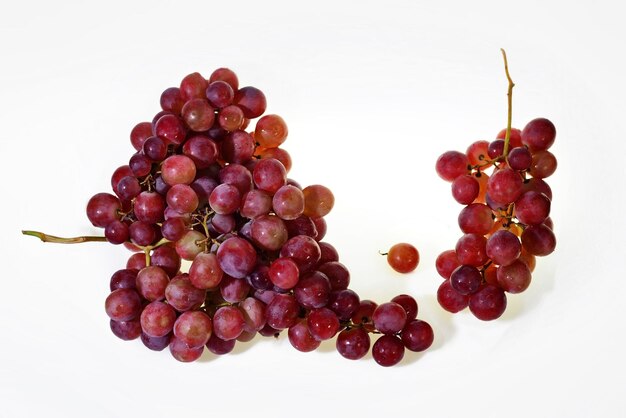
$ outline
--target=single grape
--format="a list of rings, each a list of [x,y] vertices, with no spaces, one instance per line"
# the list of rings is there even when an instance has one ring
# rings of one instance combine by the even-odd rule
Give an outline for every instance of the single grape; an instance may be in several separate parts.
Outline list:
[[[531,175],[535,178],[541,179],[546,178],[550,176],[556,171],[557,165],[557,161],[555,156],[549,151],[545,150],[533,153],[532,158],[532,162],[529,171]]]
[[[179,115],[185,102],[181,95],[180,89],[177,87],[170,87],[163,91],[160,98],[160,103],[161,107],[164,111],[168,111]]]
[[[262,264],[258,264],[255,268],[252,273],[247,276],[246,279],[253,289],[258,290],[268,290],[273,288],[273,284],[269,277],[269,267]]]
[[[165,296],[168,303],[178,311],[181,312],[196,309],[201,306],[204,301],[206,293],[205,289],[199,289],[193,286],[186,273],[173,278],[168,284],[165,290]]]
[[[447,250],[438,255],[436,262],[436,269],[440,276],[445,279],[449,279],[450,275],[460,264],[456,256],[455,250]]]
[[[146,300],[151,301],[161,300],[165,298],[165,290],[169,282],[169,278],[166,272],[160,267],[151,265],[140,270],[136,279],[136,288],[140,295]]]
[[[318,263],[320,266],[328,262],[339,261],[338,252],[332,244],[325,242],[319,242],[318,247],[319,245],[320,251],[320,259]],[[327,271],[324,273],[328,275]],[[331,282],[332,285],[332,279]]]
[[[155,135],[162,138],[170,143],[178,145],[182,144],[184,142],[187,131],[180,118],[173,114],[165,114],[156,121],[154,129]]]
[[[349,289],[331,291],[327,307],[330,308],[336,314],[340,321],[348,321],[360,308],[360,298],[355,292]]]
[[[191,184],[196,176],[196,167],[192,159],[184,155],[172,155],[164,160],[161,167],[161,174],[163,179],[168,185],[172,186],[176,184]]]
[[[209,199],[209,204],[212,210],[219,214],[225,215],[234,213],[239,209],[241,202],[241,196],[239,190],[233,185],[224,183],[217,186],[211,193]]]
[[[244,317],[245,322],[244,331],[249,332],[255,332],[260,330],[266,325],[266,318],[265,314],[266,308],[266,304],[259,300],[253,297],[248,297],[239,303],[239,307]]]
[[[469,296],[461,294],[453,288],[449,280],[442,282],[437,291],[437,299],[441,307],[447,311],[452,313],[456,313],[466,308],[469,303]]]
[[[465,265],[461,265],[451,273],[450,280],[450,284],[455,291],[462,295],[469,295],[474,293],[479,289],[482,282],[482,276],[480,272],[476,267]]]
[[[403,329],[407,321],[407,314],[404,308],[400,304],[393,302],[388,302],[380,305],[376,308],[372,316],[372,319],[375,327],[383,334],[395,334]]]
[[[452,182],[451,189],[453,198],[459,203],[467,205],[475,201],[479,195],[480,189],[479,183],[474,176],[467,174],[456,177]]]
[[[268,214],[272,209],[272,198],[267,192],[257,189],[253,189],[244,194],[241,200],[241,204],[239,211],[242,216],[252,219]]]
[[[521,141],[532,150],[546,150],[551,147],[554,142],[556,134],[556,129],[552,122],[544,118],[538,118],[532,120],[526,125],[521,133]]]
[[[192,99],[201,98],[205,97],[205,93],[209,83],[200,73],[194,72],[184,77],[180,85],[180,90],[182,99],[186,102]]]
[[[282,219],[287,220],[295,220],[303,214],[305,207],[305,198],[303,192],[295,186],[289,185],[284,185],[276,191],[272,199],[272,207],[276,215]]]
[[[143,146],[142,151],[144,155],[154,162],[158,162],[162,161],[166,158],[168,149],[167,142],[163,139],[159,137],[155,136],[151,136],[144,142]]]
[[[523,187],[524,192],[530,191],[534,191],[536,192],[545,194],[548,198],[548,199],[552,200],[552,191],[550,187],[544,180],[537,178],[531,178],[526,180],[525,181]]]
[[[287,126],[284,120],[278,115],[265,115],[257,121],[255,132],[255,139],[263,148],[275,148],[281,145],[285,140],[287,138],[288,132]]]
[[[236,339],[229,340],[227,341],[220,338],[214,333],[212,333],[209,339],[206,344],[206,348],[212,353],[216,355],[223,355],[229,353],[233,350],[236,343]]]
[[[117,195],[124,201],[128,201],[132,199],[138,195],[141,191],[141,186],[137,178],[131,175],[123,178],[118,182],[117,187]]]
[[[284,222],[288,232],[290,238],[299,235],[306,235],[312,238],[316,239],[318,234],[316,226],[312,219],[306,216],[302,215],[292,220],[285,220]]]
[[[331,310],[327,308],[318,308],[310,311],[307,317],[307,326],[312,336],[316,339],[320,341],[326,340],[331,338],[339,331],[340,324],[336,314]]]
[[[469,303],[470,310],[478,319],[486,321],[497,319],[504,313],[507,303],[507,299],[503,290],[495,285],[485,284],[475,293],[470,296]]]
[[[234,92],[232,87],[225,81],[218,80],[210,83],[207,88],[205,92],[206,97],[211,105],[219,109],[223,108],[231,104],[234,98]]]
[[[113,290],[106,299],[105,304],[105,311],[110,318],[116,321],[129,321],[137,318],[141,312],[141,300],[135,289],[125,288],[118,288],[120,289]]]
[[[185,184],[176,184],[169,189],[166,196],[166,199],[168,206],[180,213],[190,213],[196,210],[199,204],[199,199],[193,188]]]
[[[153,351],[161,351],[168,347],[170,343],[172,337],[171,333],[161,337],[154,337],[149,335],[144,332],[142,332],[140,337],[143,344],[149,349]]]
[[[224,306],[217,309],[213,318],[213,331],[220,339],[227,340],[231,340],[235,339],[243,332],[245,324],[245,319],[241,311],[236,306]]]
[[[337,337],[336,346],[337,351],[345,358],[352,360],[357,360],[365,356],[369,350],[370,346],[370,338],[368,333],[362,328],[350,328],[341,331]]]
[[[253,219],[251,226],[251,235],[253,240],[258,247],[264,250],[275,251],[280,249],[284,245],[288,238],[288,231],[283,221],[277,215],[263,215]]]
[[[418,250],[413,245],[406,243],[399,243],[392,246],[387,253],[387,262],[394,270],[400,273],[408,273],[414,271],[418,264],[420,259]]]
[[[326,275],[318,271],[314,271],[305,274],[299,279],[294,289],[294,295],[299,304],[306,309],[320,308],[326,306],[329,300],[331,289],[330,283]]]
[[[297,322],[289,328],[288,333],[288,338],[291,345],[299,351],[304,352],[309,352],[314,350],[318,348],[321,342],[313,337],[309,331],[306,319],[302,319]]]
[[[447,151],[438,158],[436,164],[436,172],[444,180],[451,182],[458,177],[469,173],[469,161],[466,155],[457,151]]]
[[[463,235],[457,242],[455,249],[457,258],[460,264],[478,267],[482,266],[487,262],[488,258],[486,251],[486,237],[472,233]]]
[[[489,144],[488,149],[488,154],[490,158],[494,160],[503,155],[504,149],[504,140],[502,139],[496,139]]]
[[[202,245],[202,241],[206,240],[206,236],[199,232],[194,230],[189,230],[175,243],[175,249],[178,254],[182,259],[192,261],[199,254],[204,250],[204,245]]]
[[[461,230],[467,234],[469,233],[481,235],[485,235],[489,233],[494,226],[494,218],[493,211],[487,205],[479,203],[472,203],[461,210],[458,217],[458,223]]]
[[[138,319],[127,321],[115,321],[111,318],[110,323],[111,332],[119,338],[126,341],[131,340],[138,338],[141,334],[141,327],[140,323]]]
[[[219,266],[219,263],[217,257],[214,253],[201,253],[196,256],[191,265],[189,271],[189,279],[193,286],[202,289],[212,289],[217,287],[220,283],[223,277],[223,272]]]
[[[114,220],[107,225],[104,232],[105,236],[110,243],[117,245],[127,242],[130,238],[130,233],[129,228],[127,224],[118,220]]]
[[[151,264],[154,266],[158,266],[164,270],[170,278],[176,276],[179,272],[181,265],[181,259],[172,243],[163,245],[153,250],[151,257]]]
[[[378,305],[374,302],[370,300],[362,300],[360,303],[359,309],[354,313],[351,319],[352,322],[357,325],[361,325],[369,331],[374,331],[373,319],[372,321],[373,314],[376,309]]]
[[[522,178],[520,176],[517,172],[509,168],[504,168],[494,172],[489,179],[487,187],[487,193],[494,201],[505,205],[513,202],[521,195],[523,186]]]
[[[326,263],[320,264],[317,268],[317,270],[325,274],[329,281],[332,290],[342,290],[347,289],[350,284],[350,273],[347,267],[337,261],[330,261]]]
[[[195,135],[185,141],[182,149],[183,153],[193,161],[197,169],[204,169],[209,167],[217,161],[218,153],[218,145],[211,139],[202,135]]]
[[[501,229],[495,232],[487,239],[486,248],[486,252],[489,258],[491,258],[495,264],[502,266],[506,266],[514,262],[520,256],[521,250],[521,244],[519,238],[510,231]]]
[[[215,111],[206,99],[196,98],[186,102],[182,109],[181,115],[188,128],[196,132],[206,131],[213,126],[215,115]]]
[[[110,289],[111,291],[122,288],[128,288],[133,289],[137,286],[135,285],[138,270],[134,269],[122,269],[115,272],[112,276],[110,280]]]
[[[331,191],[327,187],[320,185],[312,185],[306,187],[303,191],[305,202],[304,216],[305,215],[312,218],[319,218],[327,215],[332,209],[334,205],[334,196]]]
[[[161,233],[164,238],[174,242],[182,238],[185,233],[189,227],[182,218],[172,218],[162,222],[161,228]]]
[[[220,183],[223,183],[232,185],[236,187],[242,195],[253,189],[253,182],[252,173],[243,165],[233,163],[228,165],[220,170],[218,174]]]
[[[219,287],[220,293],[224,301],[231,303],[236,303],[240,302],[244,300],[248,294],[250,290],[250,286],[245,279],[236,279],[229,276],[224,276],[221,281]]]
[[[516,147],[511,150],[508,156],[508,162],[510,167],[515,170],[520,171],[528,170],[531,165],[532,161],[532,156],[529,150],[525,147]]]
[[[268,272],[268,276],[272,283],[282,289],[291,289],[297,284],[299,277],[299,271],[298,266],[294,260],[287,257],[280,257],[273,261],[270,266]]]
[[[489,165],[485,162],[488,158],[488,152],[489,142],[484,140],[476,141],[469,146],[466,152],[468,159],[470,165],[475,166],[488,167]]]
[[[425,350],[431,346],[434,340],[434,334],[431,326],[425,321],[414,319],[408,323],[402,331],[400,336],[405,347],[410,350],[416,352],[420,352]]]
[[[405,348],[401,339],[392,335],[383,335],[375,342],[372,348],[372,354],[375,361],[380,365],[386,367],[392,366],[400,362],[404,355]]]
[[[253,246],[247,240],[237,237],[232,237],[221,243],[217,251],[217,257],[219,265],[223,272],[235,278],[244,278],[253,271],[257,261],[257,254]]]
[[[97,227],[105,228],[110,222],[120,219],[121,204],[118,198],[108,193],[98,193],[91,198],[88,203],[86,208],[87,216],[92,224]]]
[[[258,162],[253,171],[253,180],[258,189],[263,190],[273,195],[277,191],[286,184],[286,171],[284,166],[278,160],[272,159],[263,159]]]
[[[245,117],[250,119],[255,118],[263,114],[266,108],[266,98],[262,91],[254,87],[249,86],[247,87],[243,87],[236,91],[233,103],[240,107],[243,111]]]
[[[175,359],[182,362],[191,362],[197,360],[201,356],[204,349],[204,345],[197,347],[189,347],[186,343],[179,339],[174,336],[171,340],[169,346],[170,352]]]
[[[181,314],[175,322],[173,330],[175,337],[179,339],[190,347],[198,347],[206,344],[212,332],[212,322],[208,315],[200,311],[189,311]]]
[[[294,325],[297,321],[300,308],[295,298],[288,294],[276,294],[266,307],[266,313],[267,325],[276,330],[280,330],[288,328]]]
[[[288,257],[295,261],[301,273],[312,269],[319,261],[321,257],[321,251],[319,246],[313,238],[305,235],[298,235],[288,240],[283,246],[280,251],[280,257]]]
[[[172,306],[163,302],[157,301],[147,304],[140,316],[141,326],[144,333],[152,337],[160,338],[166,336],[172,331],[176,318],[176,312]]]
[[[252,159],[254,153],[255,145],[253,137],[243,130],[235,130],[226,136],[220,145],[221,156],[226,162],[233,163],[242,164]]]
[[[537,256],[546,256],[553,252],[556,246],[556,239],[552,230],[548,227],[542,224],[538,225],[531,225],[524,229],[521,238],[522,246],[531,254]]]
[[[243,110],[239,106],[233,105],[229,105],[220,110],[218,117],[218,122],[220,127],[226,131],[231,132],[238,130],[243,128],[243,124],[245,118]]]
[[[141,151],[144,143],[148,137],[152,136],[152,126],[150,122],[139,122],[131,131],[130,136],[130,140],[132,145],[136,151]]]
[[[549,215],[550,212],[551,202],[545,194],[532,191],[527,191],[521,195],[519,199],[516,200],[514,214],[518,219],[521,222],[527,225],[535,225],[543,223]]]
[[[497,283],[503,290],[509,293],[520,293],[527,289],[531,281],[531,272],[528,265],[523,260],[517,260],[506,266],[502,266],[497,269]]]

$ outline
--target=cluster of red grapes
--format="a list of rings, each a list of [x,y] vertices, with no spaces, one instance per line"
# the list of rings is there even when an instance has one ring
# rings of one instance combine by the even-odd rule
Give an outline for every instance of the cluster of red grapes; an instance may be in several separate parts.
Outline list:
[[[198,360],[205,348],[216,355],[230,353],[237,341],[247,342],[258,334],[275,337],[286,328],[290,343],[300,351],[309,352],[337,334],[336,348],[347,359],[361,359],[370,350],[370,334],[382,334],[372,346],[373,359],[384,367],[399,363],[406,349],[422,352],[432,344],[434,334],[428,323],[417,319],[417,301],[405,294],[379,306],[348,289],[351,276],[332,245],[322,241],[327,230],[324,218],[335,204],[332,192],[321,184],[303,188],[288,176],[292,158],[281,146],[289,132],[283,119],[276,115],[264,115],[267,100],[259,88],[239,87],[238,78],[230,69],[220,68],[207,79],[196,72],[185,77],[179,86],[166,89],[160,97],[161,111],[149,122],[138,123],[129,135],[136,153],[113,173],[111,183],[114,194],[98,193],[89,200],[86,214],[94,226],[103,228],[107,240],[136,252],[129,258],[126,268],[113,273],[105,306],[113,333],[123,340],[140,339],[148,348],[159,351],[167,347],[178,361]],[[191,261],[188,273],[181,272],[181,259]],[[259,118],[253,130],[246,131],[251,119]]]
[[[548,150],[554,142],[556,134],[555,126],[548,119],[538,118],[529,122],[522,131],[515,129],[503,129],[492,142],[478,141],[471,144],[465,153],[450,150],[440,156],[436,164],[436,170],[440,177],[452,183],[452,194],[455,200],[464,206],[458,217],[458,223],[464,235],[457,241],[455,249],[444,251],[436,260],[437,271],[445,280],[439,287],[437,295],[439,303],[445,310],[455,313],[467,308],[480,320],[492,320],[501,316],[506,309],[507,301],[506,293],[520,293],[527,289],[530,284],[536,256],[546,256],[554,251],[556,244],[552,221],[549,216],[552,196],[551,187],[543,180],[555,172],[557,165],[556,157]]]

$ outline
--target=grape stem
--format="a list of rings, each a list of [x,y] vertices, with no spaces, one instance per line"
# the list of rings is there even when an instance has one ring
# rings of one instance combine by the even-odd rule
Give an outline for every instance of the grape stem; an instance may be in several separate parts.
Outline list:
[[[506,132],[505,136],[503,153],[508,164],[508,155],[510,136],[511,132],[512,118],[512,90],[515,85],[510,75],[508,67],[508,62],[505,50],[502,47],[501,50],[504,62],[505,71],[508,82],[508,89],[507,93],[508,105],[508,111]]]
[[[43,242],[47,242],[65,244],[74,244],[88,242],[105,242],[107,241],[106,237],[102,236],[83,236],[67,238],[59,237],[47,234],[37,231],[26,230],[22,230],[23,235],[33,236],[39,238]]]

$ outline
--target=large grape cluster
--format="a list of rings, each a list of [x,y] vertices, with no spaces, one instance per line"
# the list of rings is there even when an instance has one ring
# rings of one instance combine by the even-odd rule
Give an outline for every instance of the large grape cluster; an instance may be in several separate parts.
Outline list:
[[[289,153],[280,147],[287,137],[288,129],[280,115],[263,115],[266,109],[266,96],[256,87],[240,87],[236,73],[221,67],[207,79],[197,72],[184,77],[179,87],[167,88],[160,97],[161,109],[150,122],[138,123],[129,136],[136,151],[127,164],[115,169],[111,181],[114,194],[98,193],[89,200],[86,213],[93,226],[104,228],[105,239],[134,251],[125,268],[113,273],[105,306],[113,333],[125,341],[139,338],[151,350],[169,349],[175,359],[186,362],[198,359],[206,349],[217,355],[229,353],[237,342],[247,342],[257,335],[276,336],[286,329],[290,343],[300,351],[309,352],[337,334],[336,348],[347,359],[360,359],[370,351],[370,334],[382,334],[371,347],[375,362],[388,367],[401,361],[405,350],[423,351],[433,343],[433,332],[428,323],[417,319],[417,302],[405,294],[379,306],[349,290],[350,275],[333,246],[323,241],[327,226],[324,218],[335,205],[332,191],[321,185],[302,186],[287,177],[292,163]],[[181,271],[181,259],[192,262],[187,272]],[[254,118],[259,118],[253,129],[247,129]]]
[[[548,150],[554,143],[556,132],[553,123],[543,117],[528,122],[524,129],[503,129],[492,142],[482,140],[472,143],[465,153],[450,150],[441,155],[436,163],[436,170],[440,177],[452,183],[451,189],[454,199],[464,206],[458,217],[458,223],[463,235],[458,239],[455,248],[441,253],[436,260],[437,271],[445,280],[439,287],[437,295],[440,305],[448,311],[455,313],[467,308],[480,320],[492,320],[501,316],[506,309],[507,301],[506,293],[515,294],[525,291],[530,284],[537,256],[546,256],[554,251],[556,244],[550,212],[552,191],[544,179],[555,173],[557,165],[556,157]]]

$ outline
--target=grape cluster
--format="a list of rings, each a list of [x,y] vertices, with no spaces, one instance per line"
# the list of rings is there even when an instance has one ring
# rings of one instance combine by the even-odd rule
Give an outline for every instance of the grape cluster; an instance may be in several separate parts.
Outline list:
[[[379,306],[348,289],[351,276],[332,245],[323,241],[327,226],[324,218],[334,206],[333,192],[319,184],[303,188],[288,176],[292,162],[288,152],[281,147],[289,132],[281,116],[270,114],[262,116],[266,109],[266,96],[256,87],[240,87],[236,73],[221,67],[207,79],[197,72],[184,77],[179,87],[167,88],[160,97],[161,109],[150,122],[138,123],[129,137],[136,152],[127,163],[114,171],[111,182],[114,194],[98,193],[89,200],[86,213],[93,226],[104,228],[105,239],[114,244],[122,244],[134,252],[123,269],[113,273],[105,306],[113,333],[124,341],[139,338],[151,350],[169,349],[175,359],[186,362],[198,359],[205,348],[217,355],[229,353],[237,342],[249,341],[257,335],[276,336],[286,329],[290,343],[300,351],[308,352],[337,335],[336,348],[347,359],[361,359],[370,350],[370,334],[382,334],[371,348],[375,362],[387,367],[400,362],[405,350],[422,351],[432,344],[434,334],[428,323],[417,319],[417,303],[411,296],[401,295]],[[187,273],[181,271],[182,259],[191,262]],[[253,130],[246,131],[251,120],[259,117]]]
[[[553,174],[558,166],[555,156],[548,150],[554,143],[556,130],[552,122],[544,118],[538,118],[529,122],[522,130],[509,128],[502,130],[492,142],[482,140],[471,143],[466,152],[448,151],[439,157],[436,163],[436,170],[440,177],[450,182],[453,198],[464,206],[458,217],[458,223],[463,234],[457,242],[455,248],[441,253],[436,260],[436,269],[445,280],[438,289],[437,296],[439,303],[445,310],[455,313],[467,308],[480,320],[494,320],[502,315],[507,305],[506,293],[516,294],[525,291],[530,284],[537,256],[546,256],[554,251],[556,244],[550,212],[552,191],[544,179]]]

